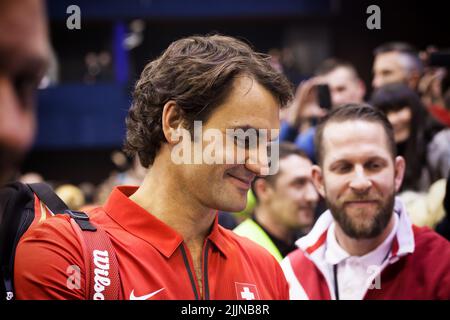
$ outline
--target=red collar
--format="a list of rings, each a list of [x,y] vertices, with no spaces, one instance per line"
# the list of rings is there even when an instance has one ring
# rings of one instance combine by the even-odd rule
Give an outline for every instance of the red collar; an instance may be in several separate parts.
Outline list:
[[[168,258],[173,254],[183,241],[183,237],[173,229],[150,213],[128,198],[136,191],[138,187],[132,186],[120,186],[114,188],[107,201],[103,207],[105,211],[116,223],[129,232],[150,244]],[[213,223],[211,231],[207,238],[226,256],[230,246],[227,241],[225,231],[218,224],[218,216],[216,213],[216,217]]]

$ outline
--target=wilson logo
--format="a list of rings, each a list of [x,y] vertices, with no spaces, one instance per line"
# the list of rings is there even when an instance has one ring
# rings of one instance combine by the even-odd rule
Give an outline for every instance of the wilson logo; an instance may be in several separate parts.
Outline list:
[[[96,300],[104,300],[105,298],[103,293],[106,288],[112,283],[109,277],[109,270],[110,268],[108,251],[93,250],[93,254],[94,264],[95,265],[94,274],[94,289],[95,293],[93,299]]]

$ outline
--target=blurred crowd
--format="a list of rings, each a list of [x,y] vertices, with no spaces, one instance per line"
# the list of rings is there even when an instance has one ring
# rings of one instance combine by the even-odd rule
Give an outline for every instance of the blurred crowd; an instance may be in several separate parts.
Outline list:
[[[288,49],[270,49],[268,57],[253,53],[250,47],[234,38],[215,35],[178,40],[160,57],[146,66],[133,94],[134,101],[127,118],[127,134],[124,151],[114,151],[110,157],[116,168],[98,186],[89,181],[76,185],[66,181],[49,181],[38,172],[22,173],[18,181],[29,184],[47,181],[70,210],[88,212],[90,216],[64,209],[59,210],[70,215],[84,233],[109,228],[104,239],[115,239],[116,252],[132,266],[121,268],[122,286],[130,278],[136,283],[152,280],[154,264],[161,263],[158,269],[171,271],[165,285],[193,287],[193,296],[209,299],[208,260],[217,262],[221,255],[209,247],[209,241],[229,250],[230,259],[209,268],[219,274],[214,299],[228,297],[256,298],[247,282],[259,278],[262,298],[287,299],[287,279],[290,298],[308,298],[317,299],[366,298],[367,270],[361,261],[376,257],[375,264],[397,274],[384,280],[384,293],[371,292],[374,298],[404,297],[414,291],[411,297],[448,299],[448,242],[426,228],[412,227],[406,214],[417,227],[427,226],[450,240],[449,202],[450,148],[450,53],[430,46],[421,52],[408,43],[388,42],[376,47],[371,58],[373,78],[369,89],[362,79],[355,63],[336,57],[329,57],[320,64],[312,76],[298,83],[292,100],[288,78],[295,83],[294,57]],[[46,53],[50,51],[42,3],[29,0],[28,15],[21,15],[23,7],[0,1],[0,27],[17,26],[17,34],[0,33],[1,67],[0,82],[0,185],[13,180],[15,170],[32,143],[35,131],[34,92],[49,66],[58,64]],[[239,118],[250,122],[250,127],[278,126],[278,105],[288,104],[280,113],[278,172],[273,175],[261,175],[263,165],[247,159],[243,166],[232,167],[218,173],[204,163],[197,167],[175,163],[165,142],[175,145],[174,133],[186,115],[199,109],[197,116],[216,101],[222,114],[212,113],[207,121],[229,123]],[[18,265],[2,269],[16,272],[15,279],[23,299],[37,286],[38,294],[54,291],[49,297],[68,298],[60,293],[66,287],[69,298],[73,294],[63,272],[59,289],[50,272],[66,269],[67,260],[58,258],[73,255],[73,242],[62,228],[53,233],[40,232],[63,220],[56,218],[31,229],[20,241]],[[19,200],[4,192],[0,205],[8,210],[2,211],[1,245],[3,262],[14,262],[4,244],[10,239],[11,217],[28,217],[28,212],[10,205]],[[83,82],[92,84],[111,77],[111,53],[88,53],[85,58],[86,70]],[[152,243],[151,252],[134,239],[158,236],[169,253],[159,260],[160,250]],[[334,280],[334,291],[323,296],[314,294],[323,279]],[[339,209],[339,199],[347,187],[350,191],[342,206],[356,207],[356,218]],[[360,207],[371,207],[382,199],[384,203],[373,222]],[[342,176],[356,174],[348,180],[338,177],[333,184],[325,184],[326,174],[334,168]],[[65,246],[64,252],[55,258],[62,263],[41,263],[41,252],[51,255]],[[238,210],[245,206],[245,196],[248,203],[242,212],[219,212],[219,223],[235,233],[218,228],[214,208]],[[58,212],[34,203],[43,194],[31,193],[31,210]],[[177,261],[168,259],[177,250],[166,247],[179,238],[183,241]],[[135,25],[135,37],[127,38],[129,48],[139,43],[143,25]],[[12,274],[2,275],[7,294],[12,294]],[[380,199],[363,198],[373,186],[373,179]],[[230,69],[215,66],[216,62],[229,63],[230,57],[238,59]],[[328,149],[328,158],[337,158],[325,169],[323,149]],[[181,281],[176,262],[187,269],[185,281]],[[261,278],[282,284],[270,295],[271,287]],[[387,149],[398,156],[391,162],[383,158]],[[412,253],[394,268],[388,266],[407,253]],[[189,265],[186,251],[193,253],[194,274]],[[179,290],[167,290],[168,298],[179,298]],[[252,86],[242,95],[250,79],[265,85]],[[375,138],[382,128],[386,133],[386,141]],[[257,108],[261,115],[253,116],[247,107]],[[210,88],[208,76],[221,85]],[[221,282],[235,284],[229,293]],[[263,247],[266,251],[236,234],[249,238]],[[57,82],[57,77],[48,75],[47,83]],[[358,228],[350,223],[352,219],[363,222]],[[411,249],[405,241],[408,236],[414,241]],[[225,83],[216,79],[228,75],[232,75]],[[104,289],[95,284],[94,288],[101,296]],[[52,244],[46,250],[39,242]],[[187,73],[187,62],[195,66]],[[134,237],[133,226],[142,237]],[[142,281],[134,281],[142,270]],[[274,99],[267,99],[268,87]],[[233,78],[237,73],[251,76]],[[194,280],[193,273],[198,281],[199,294]],[[39,224],[47,218],[41,213]],[[228,100],[214,100],[223,97],[224,91]],[[134,255],[132,249],[144,250]],[[111,216],[107,223],[100,219]],[[241,263],[248,268],[235,267]],[[204,90],[212,91],[203,97]],[[135,297],[133,288],[130,299]]]
[[[324,201],[315,190],[309,174],[312,165],[316,163],[314,134],[317,122],[331,110],[348,103],[367,103],[384,112],[394,128],[394,135],[398,153],[406,159],[405,177],[399,195],[405,203],[412,220],[416,225],[437,228],[446,215],[443,203],[450,169],[450,97],[449,56],[431,46],[421,53],[407,43],[391,42],[375,48],[373,58],[373,75],[372,88],[368,89],[352,62],[333,57],[325,60],[317,69],[314,75],[297,86],[295,96],[289,106],[281,111],[280,152],[280,172],[272,178],[256,178],[248,195],[247,207],[241,212],[220,212],[219,221],[223,226],[244,235],[254,233],[254,227],[261,228],[271,241],[259,244],[272,248],[272,252],[279,260],[295,248],[294,241],[308,232],[325,207]],[[110,155],[116,169],[101,184],[95,185],[90,182],[74,185],[66,182],[48,181],[55,189],[57,194],[74,210],[86,210],[103,204],[116,185],[141,185],[146,172],[137,159],[131,159],[118,149]],[[269,53],[273,67],[289,76],[293,74],[292,55],[286,50],[271,49]],[[25,183],[40,182],[46,180],[39,173],[24,173],[19,180]],[[99,54],[97,61],[102,60]],[[266,192],[268,188],[274,192]]]
[[[394,136],[398,154],[404,157],[406,161],[405,175],[399,195],[406,205],[412,221],[415,225],[435,228],[449,239],[449,234],[442,230],[447,216],[443,202],[446,192],[446,184],[450,171],[450,93],[449,78],[450,54],[431,47],[420,53],[412,45],[402,42],[388,42],[377,47],[373,53],[373,73],[372,88],[367,89],[354,64],[350,61],[332,57],[323,61],[312,77],[301,82],[296,89],[295,97],[289,107],[281,111],[281,125],[280,140],[285,143],[290,143],[303,153],[303,159],[309,159],[309,164],[304,161],[288,169],[280,158],[280,184],[271,184],[276,192],[268,205],[259,199],[261,190],[253,188],[247,208],[242,212],[237,214],[238,222],[246,215],[259,224],[276,244],[286,252],[285,247],[293,249],[295,240],[309,231],[315,220],[305,218],[304,206],[316,209],[315,219],[322,213],[325,206],[321,198],[312,196],[307,187],[303,187],[303,197],[288,191],[295,189],[295,185],[282,185],[281,180],[289,175],[293,178],[304,170],[309,170],[312,163],[316,163],[315,154],[316,148],[314,139],[316,124],[331,110],[350,103],[367,103],[380,110],[386,115],[394,130]],[[291,63],[290,59],[285,60],[281,50],[274,49],[269,52],[275,68],[289,75]],[[252,234],[247,220],[236,229],[240,234]],[[272,202],[284,202],[284,207],[272,207]],[[233,221],[223,218],[224,224],[233,226]],[[271,248],[267,243],[259,242],[266,247]],[[279,250],[274,256],[280,257]],[[280,151],[281,159],[284,151]],[[281,149],[287,146],[282,144]]]
[[[406,172],[400,195],[405,202],[414,224],[436,228],[445,216],[443,201],[445,194],[446,181],[450,171],[450,97],[449,56],[431,46],[421,53],[408,43],[392,42],[381,45],[373,51],[373,79],[370,93],[352,62],[333,57],[325,60],[317,69],[314,75],[298,85],[294,99],[290,105],[281,111],[281,158],[297,154],[297,164],[285,169],[283,159],[279,175],[287,179],[293,179],[304,170],[309,170],[311,165],[316,163],[314,136],[316,123],[331,110],[345,104],[366,102],[384,112],[394,128],[394,135],[398,153],[406,159]],[[230,230],[248,218],[258,222],[274,240],[282,246],[285,256],[294,247],[294,240],[306,234],[325,207],[317,192],[306,185],[304,195],[289,197],[289,184],[271,183],[276,192],[263,202],[257,186],[263,182],[257,181],[249,192],[247,208],[241,212],[231,213],[221,212],[219,222]],[[143,181],[146,171],[136,159],[129,158],[118,149],[110,155],[116,169],[99,186],[87,181],[79,185],[56,181],[48,181],[55,189],[58,195],[74,210],[85,210],[103,204],[114,187],[118,185],[138,185]],[[274,68],[291,77],[295,72],[289,50],[270,49],[269,54]],[[86,60],[87,65],[108,64],[107,52],[96,55],[92,53]],[[22,175],[20,181],[27,183],[46,181],[39,173],[30,172]],[[95,74],[95,70],[87,72],[86,81]]]

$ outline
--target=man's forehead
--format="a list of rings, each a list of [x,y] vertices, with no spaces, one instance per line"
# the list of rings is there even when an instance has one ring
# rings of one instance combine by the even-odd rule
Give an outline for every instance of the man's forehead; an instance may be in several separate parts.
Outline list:
[[[323,134],[323,142],[326,153],[330,151],[334,154],[350,153],[355,154],[362,152],[361,148],[368,150],[380,150],[384,149],[388,152],[387,136],[382,125],[378,123],[360,120],[347,120],[349,121],[337,122],[331,122],[325,126]],[[354,148],[357,144],[358,149]]]
[[[214,110],[210,118],[209,124],[229,129],[244,129],[242,130],[253,129],[257,130],[264,129],[269,130],[269,135],[271,129],[279,129],[279,106],[278,102],[267,89],[251,78],[245,77],[238,77],[233,84],[233,88],[224,103]]]
[[[343,66],[340,66],[327,75],[329,80],[331,81],[332,80],[336,81],[338,80],[342,81],[343,80],[353,80],[353,79],[355,76],[353,72],[348,68]]]
[[[311,173],[312,162],[308,159],[296,154],[292,154],[279,160],[280,170],[280,174],[287,173],[294,176],[303,177],[310,177],[312,172]]]
[[[374,67],[380,67],[388,69],[396,68],[401,67],[401,54],[398,52],[392,51],[394,52],[390,52],[382,53],[376,56]]]

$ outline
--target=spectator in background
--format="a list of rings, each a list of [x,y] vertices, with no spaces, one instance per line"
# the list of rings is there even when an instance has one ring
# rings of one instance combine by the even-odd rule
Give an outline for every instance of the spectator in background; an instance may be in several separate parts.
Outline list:
[[[380,87],[373,92],[371,99],[371,104],[382,111],[386,115],[394,129],[394,137],[398,154],[405,158],[406,164],[405,176],[403,182],[401,190],[425,191],[430,185],[430,177],[426,161],[427,142],[425,131],[426,110],[422,104],[418,95],[410,88],[406,84],[400,83],[391,83]]]
[[[256,178],[252,184],[252,190],[256,197],[257,203],[253,216],[240,224],[233,231],[254,241],[266,249],[279,261],[289,253],[295,249],[295,241],[301,236],[306,234],[314,222],[314,212],[319,196],[312,182],[311,171],[312,164],[308,157],[293,144],[281,142],[279,152],[279,172],[275,175]]]
[[[390,83],[379,88],[372,94],[371,104],[385,113],[394,129],[394,137],[397,147],[398,155],[404,156],[406,163],[405,175],[400,195],[405,205],[413,223],[419,226],[426,226],[434,228],[443,216],[443,208],[441,204],[445,193],[445,180],[435,174],[430,173],[443,172],[447,173],[449,169],[450,158],[445,159],[445,155],[449,155],[450,141],[434,138],[432,144],[426,132],[426,125],[434,124],[435,120],[429,117],[425,108],[417,94],[404,83]]]
[[[443,128],[433,136],[428,146],[428,151],[427,158],[432,180],[433,181],[443,178],[447,178],[450,171],[450,71],[445,68],[431,68],[421,80],[420,85],[422,96],[422,100],[426,105],[429,112],[432,116]]]
[[[442,130],[435,135],[432,140],[427,147],[427,161],[429,168],[432,182],[442,178],[447,178],[450,170],[450,127],[446,127],[448,128]]]
[[[18,180],[23,183],[25,184],[40,183],[45,181],[42,175],[36,172],[28,172],[26,173],[21,175]]]
[[[46,71],[49,60],[49,45],[46,18],[43,2],[39,0],[25,0],[21,1],[9,0],[1,0],[0,5],[0,132],[0,186],[13,177],[24,154],[32,144],[36,127],[35,120],[34,94],[40,82]]]
[[[332,106],[334,108],[346,103],[362,103],[365,95],[365,87],[354,66],[348,62],[341,60],[332,58],[324,61],[322,65],[317,69],[315,77],[300,84],[297,89],[295,97],[286,114],[286,120],[282,123],[280,135],[280,140],[294,142],[301,150],[305,151],[310,159],[315,163],[315,149],[314,142],[315,126],[310,124],[325,115],[328,111],[321,108],[318,103],[316,87],[319,84],[326,84],[329,86]]]
[[[394,196],[401,186],[405,167],[404,159],[397,155],[392,126],[382,112],[368,105],[348,105],[333,110],[318,126],[316,133],[318,165],[313,167],[313,180],[319,192],[326,200],[330,210],[322,214],[309,234],[297,242],[299,248],[284,259],[282,265],[289,283],[291,299],[341,299],[345,300],[396,299],[450,299],[450,243],[428,228],[420,228],[412,225],[402,201]]]
[[[423,72],[423,64],[419,57],[419,53],[409,44],[402,42],[389,42],[378,47],[374,50],[373,77],[372,85],[375,89],[389,83],[400,82],[408,85],[411,89],[416,90]]]
[[[70,184],[65,184],[56,188],[55,192],[66,204],[70,210],[74,210],[76,211],[81,209],[85,204],[85,199],[82,190],[74,185]]]
[[[316,75],[319,83],[323,83],[328,85],[330,90],[332,105],[334,107],[349,103],[363,103],[366,91],[365,84],[360,78],[356,69],[352,64],[346,61],[333,58],[329,58],[323,62],[316,71]]]

